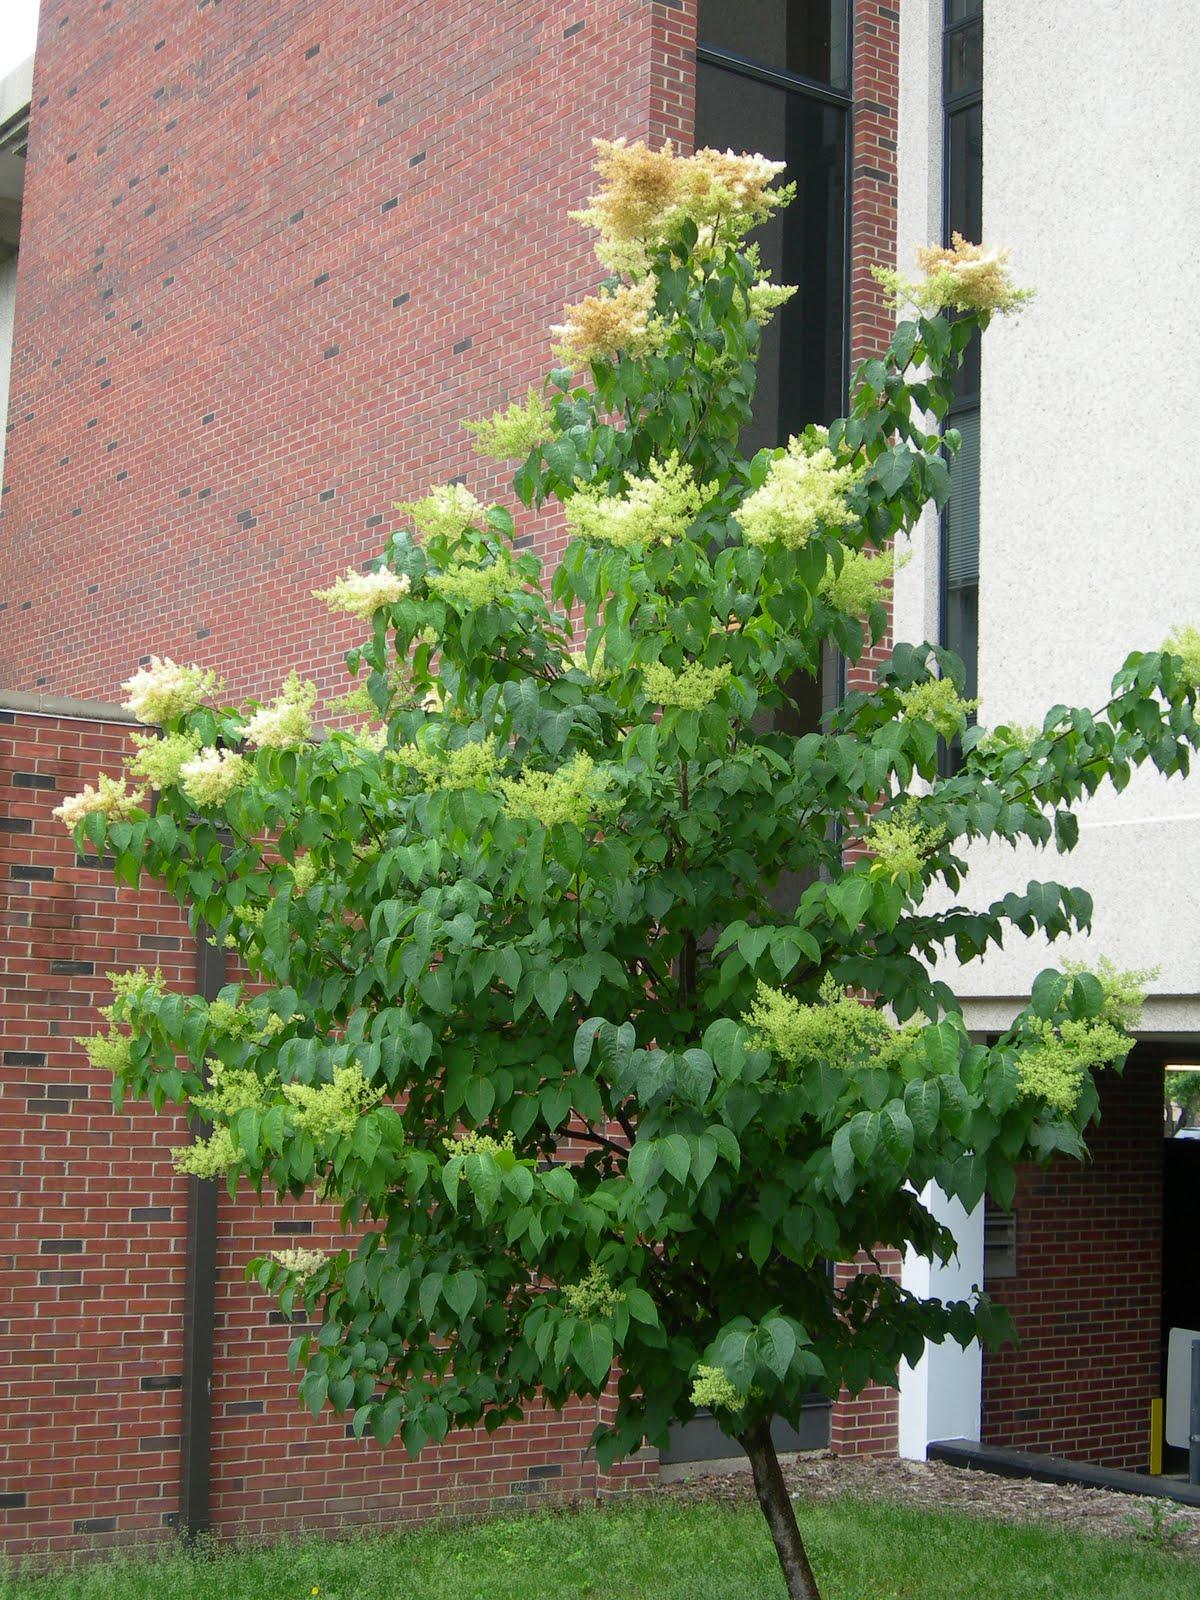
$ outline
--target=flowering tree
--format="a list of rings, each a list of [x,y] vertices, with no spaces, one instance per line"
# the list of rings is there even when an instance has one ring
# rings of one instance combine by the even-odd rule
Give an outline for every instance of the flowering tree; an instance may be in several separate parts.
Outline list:
[[[796,1418],[806,1393],[888,1381],[931,1340],[999,1337],[1006,1324],[984,1296],[945,1305],[873,1273],[836,1285],[825,1264],[883,1244],[947,1258],[955,1243],[919,1198],[930,1182],[973,1208],[986,1191],[1007,1206],[1018,1160],[1078,1153],[1097,1104],[1092,1070],[1123,1059],[1138,995],[1114,974],[1043,972],[1029,1006],[993,1045],[972,1042],[935,957],[981,958],[1009,927],[1056,936],[1088,925],[1087,894],[1038,880],[987,906],[927,909],[929,885],[960,889],[972,840],[1075,843],[1077,802],[1142,762],[1182,772],[1196,743],[1200,636],[1125,662],[1101,711],[1053,708],[1037,731],[969,728],[960,662],[936,646],[897,645],[871,692],[850,692],[819,732],[803,725],[804,690],[830,641],[852,662],[884,631],[890,543],[947,494],[949,376],[974,331],[1019,302],[1003,257],[963,243],[925,254],[923,280],[891,287],[913,305],[884,355],[861,368],[849,417],[743,460],[761,327],[791,291],[766,282],[747,234],[791,197],[763,158],[602,145],[599,191],[585,214],[612,277],[557,328],[559,365],[527,400],[474,427],[482,452],[519,462],[513,485],[525,506],[558,500],[572,538],[546,590],[537,556],[515,548],[512,515],[453,484],[415,503],[375,570],[349,573],[321,597],[363,621],[368,637],[347,659],[358,686],[319,737],[313,686],[291,677],[274,703],[229,709],[211,672],[157,661],[129,681],[129,706],[150,726],[127,770],[61,807],[80,844],[114,855],[118,880],[155,876],[243,961],[253,980],[205,1003],[142,971],[117,977],[108,1030],[87,1046],[125,1092],[202,1111],[212,1131],[175,1155],[180,1171],[337,1198],[352,1244],[331,1259],[300,1251],[255,1264],[261,1286],[321,1314],[320,1332],[295,1344],[306,1404],[352,1413],[355,1431],[417,1451],[452,1428],[508,1423],[539,1393],[554,1405],[606,1391],[616,1363],[616,1410],[595,1441],[604,1466],[706,1406],[746,1449],[791,1596],[817,1592],[770,1440],[771,1417]],[[939,776],[939,742],[959,739],[963,756],[953,777]]]

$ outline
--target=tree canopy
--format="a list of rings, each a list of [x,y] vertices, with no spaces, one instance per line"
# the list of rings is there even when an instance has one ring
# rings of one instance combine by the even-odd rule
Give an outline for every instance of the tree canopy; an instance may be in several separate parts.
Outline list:
[[[959,902],[971,845],[1026,840],[1069,852],[1081,800],[1144,763],[1184,773],[1196,743],[1200,636],[1127,657],[1099,711],[1054,706],[1036,730],[972,727],[960,662],[935,644],[896,644],[869,691],[849,691],[819,726],[806,708],[829,647],[853,663],[885,633],[892,544],[949,495],[951,374],[973,334],[1020,301],[1001,255],[962,243],[928,255],[924,279],[890,286],[912,304],[883,355],[860,368],[848,416],[743,459],[762,328],[790,291],[767,282],[747,233],[790,199],[774,162],[704,151],[690,158],[621,143],[600,147],[600,188],[583,216],[612,275],[556,328],[558,363],[529,398],[474,426],[480,450],[517,462],[513,489],[525,508],[558,501],[570,540],[552,576],[520,541],[511,509],[444,484],[413,504],[377,564],[322,591],[327,604],[363,619],[365,640],[347,656],[356,689],[318,729],[315,689],[293,675],[273,703],[227,706],[212,672],[158,661],[129,681],[130,705],[151,725],[128,769],[61,808],[80,841],[114,857],[118,881],[157,878],[248,970],[215,1001],[168,991],[154,973],[119,975],[107,1030],[88,1046],[124,1092],[200,1110],[212,1130],[176,1155],[179,1170],[338,1200],[351,1242],[336,1256],[287,1251],[255,1268],[262,1286],[321,1317],[294,1345],[305,1403],[352,1414],[354,1429],[417,1451],[451,1429],[505,1424],[537,1395],[556,1405],[615,1386],[616,1410],[595,1441],[605,1465],[707,1407],[747,1448],[792,1594],[816,1594],[769,1442],[770,1417],[796,1419],[806,1394],[886,1382],[931,1339],[997,1339],[1007,1324],[985,1295],[945,1305],[874,1272],[836,1283],[828,1265],[886,1245],[947,1259],[955,1242],[920,1198],[931,1183],[972,1209],[985,1193],[1008,1205],[1019,1160],[1079,1153],[1098,1102],[1092,1072],[1123,1057],[1139,996],[1119,974],[1045,971],[1013,1024],[990,1045],[972,1039],[935,959],[979,960],[1011,930],[1053,938],[1089,925],[1089,895],[1051,880],[1029,882],[984,907]],[[930,886],[950,891],[947,909],[929,909]]]

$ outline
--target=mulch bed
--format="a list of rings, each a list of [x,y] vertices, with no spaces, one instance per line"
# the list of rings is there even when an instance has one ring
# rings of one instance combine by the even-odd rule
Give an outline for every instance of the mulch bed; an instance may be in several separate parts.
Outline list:
[[[898,1501],[912,1507],[959,1511],[1014,1522],[1052,1522],[1059,1528],[1143,1541],[1200,1554],[1200,1510],[1163,1500],[1085,1487],[1055,1485],[1003,1478],[994,1474],[937,1463],[873,1457],[839,1457],[818,1453],[782,1463],[790,1491],[801,1500],[827,1500],[841,1497]],[[753,1488],[747,1471],[708,1474],[666,1485],[661,1492],[678,1498],[733,1503],[753,1499]]]

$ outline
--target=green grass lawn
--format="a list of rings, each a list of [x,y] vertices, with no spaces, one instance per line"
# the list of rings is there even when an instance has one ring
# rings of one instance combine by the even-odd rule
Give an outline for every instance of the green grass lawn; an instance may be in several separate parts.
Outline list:
[[[309,1600],[315,1587],[321,1600],[693,1600],[780,1600],[783,1592],[772,1549],[757,1509],[648,1499],[597,1510],[591,1508],[334,1542],[307,1540],[198,1558],[175,1553],[155,1559],[129,1557],[36,1578],[0,1570],[0,1600]],[[1162,1600],[1198,1600],[1200,1560],[1143,1544],[1059,1533],[1051,1527],[1017,1527],[955,1514],[933,1514],[892,1505],[843,1501],[802,1508],[803,1523],[826,1600]]]

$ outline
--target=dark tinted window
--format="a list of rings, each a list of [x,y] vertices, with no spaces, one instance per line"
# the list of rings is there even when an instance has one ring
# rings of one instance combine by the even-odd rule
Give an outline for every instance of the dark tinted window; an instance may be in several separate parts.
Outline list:
[[[967,26],[949,31],[946,38],[945,71],[946,78],[945,91],[948,101],[979,90],[982,86],[982,22],[978,21]]]
[[[775,283],[797,284],[799,292],[764,330],[754,422],[742,446],[748,455],[765,445],[780,443],[811,421],[830,422],[842,409],[845,278],[846,162],[846,116],[842,110],[701,61],[697,81],[697,144],[754,150],[787,163],[786,179],[797,184],[796,202],[753,235]]]
[[[951,496],[942,518],[941,575],[942,642],[964,661],[967,697],[975,696],[978,678],[978,630],[980,562],[980,340],[973,338],[954,380],[954,400],[946,422],[962,434],[961,452],[951,459]],[[944,45],[945,229],[947,240],[956,232],[975,244],[983,238],[982,199],[983,127],[982,123],[983,19],[982,0],[946,0]],[[956,763],[956,751],[947,753],[950,766]]]
[[[848,85],[847,0],[791,0],[791,4],[774,0],[701,0],[698,21],[699,45],[734,53],[764,66],[801,75],[839,87]]]

